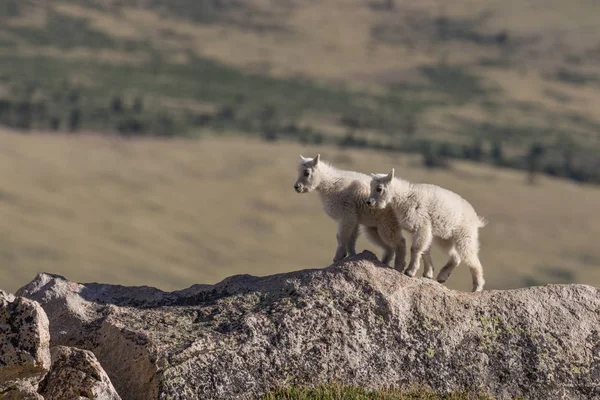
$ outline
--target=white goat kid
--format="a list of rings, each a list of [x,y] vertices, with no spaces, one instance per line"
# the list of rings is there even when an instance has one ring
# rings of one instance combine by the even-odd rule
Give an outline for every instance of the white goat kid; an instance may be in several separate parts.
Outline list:
[[[401,228],[413,234],[413,242],[411,248],[411,258],[405,274],[412,277],[419,268],[422,254],[429,250],[433,240],[450,253],[450,259],[438,274],[437,281],[441,283],[446,281],[455,267],[463,261],[470,267],[472,278],[472,291],[481,291],[485,283],[481,264],[478,256],[479,250],[478,229],[485,226],[487,222],[477,214],[471,204],[457,194],[436,185],[411,183],[405,180],[394,178],[394,169],[388,174],[372,174],[371,193],[368,202],[371,207],[380,209],[393,208]]]
[[[359,233],[359,225],[362,225],[369,240],[384,250],[382,262],[389,265],[395,253],[394,268],[401,271],[405,268],[406,248],[406,242],[401,229],[392,209],[373,209],[368,206],[367,201],[369,196],[371,176],[353,171],[340,170],[320,160],[320,154],[313,158],[306,158],[302,156],[298,168],[298,177],[294,185],[295,190],[299,193],[318,191],[326,214],[337,222],[337,247],[333,261],[337,262],[347,256],[352,256],[356,254],[356,243]],[[423,256],[425,264],[424,277],[433,278],[434,268],[428,251]]]

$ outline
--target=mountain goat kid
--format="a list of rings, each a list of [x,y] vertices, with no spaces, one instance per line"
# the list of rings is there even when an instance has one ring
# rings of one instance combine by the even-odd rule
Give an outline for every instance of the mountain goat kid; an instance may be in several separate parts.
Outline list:
[[[413,183],[394,177],[394,169],[388,174],[371,174],[371,192],[368,201],[370,207],[384,210],[391,207],[394,211],[401,227],[414,235],[411,250],[411,258],[405,274],[412,277],[419,268],[422,254],[429,250],[433,240],[450,253],[450,259],[438,274],[437,281],[441,283],[446,281],[455,267],[463,261],[470,267],[472,278],[472,292],[481,291],[485,283],[481,264],[478,256],[479,248],[478,229],[484,227],[487,223],[482,217],[478,216],[471,204],[454,192],[435,185]]]
[[[302,156],[298,168],[298,176],[293,188],[299,193],[305,193],[315,191],[319,193],[326,214],[338,223],[337,236],[337,247],[333,260],[335,263],[347,256],[352,256],[356,254],[356,243],[359,233],[359,225],[362,225],[369,240],[383,249],[382,262],[389,265],[395,253],[394,268],[401,272],[405,268],[406,244],[401,229],[392,209],[374,209],[369,207],[367,201],[369,196],[371,176],[362,173],[337,169],[327,163],[320,160],[320,153],[314,158],[306,158]],[[425,266],[424,277],[433,278],[433,265],[428,251],[423,254]]]

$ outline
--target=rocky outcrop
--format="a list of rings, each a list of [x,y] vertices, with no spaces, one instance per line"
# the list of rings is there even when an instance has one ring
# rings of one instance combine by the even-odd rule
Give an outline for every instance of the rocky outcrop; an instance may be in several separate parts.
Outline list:
[[[58,346],[50,348],[49,323],[45,312],[37,302],[21,297],[16,297],[0,290],[0,400],[80,400],[85,398],[100,400],[120,400],[109,379],[91,352],[78,349]]]
[[[49,350],[50,338],[48,327],[48,320],[45,313],[37,302],[14,296],[0,290],[0,399],[37,399],[41,398],[37,393],[38,384],[42,380],[49,369],[51,363]]]
[[[60,346],[56,346],[51,349],[52,368],[42,383],[39,392],[45,400],[77,400],[84,398],[99,400],[121,400],[108,377],[92,352],[75,348]]]
[[[40,302],[48,315],[53,345],[73,346],[89,350],[95,354],[123,399],[251,399],[271,388],[293,384],[309,385],[332,380],[371,388],[397,386],[425,386],[440,392],[464,389],[483,390],[499,398],[523,396],[529,399],[600,399],[600,289],[584,285],[554,285],[516,290],[464,293],[451,290],[431,280],[407,277],[380,263],[372,253],[364,252],[329,267],[261,277],[245,275],[233,276],[215,285],[196,285],[181,291],[167,293],[153,288],[73,283],[57,275],[41,274],[17,293]]]

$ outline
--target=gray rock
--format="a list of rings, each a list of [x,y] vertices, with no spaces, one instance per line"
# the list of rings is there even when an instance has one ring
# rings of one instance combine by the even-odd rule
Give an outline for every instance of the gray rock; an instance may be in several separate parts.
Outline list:
[[[584,285],[555,285],[515,290],[468,293],[453,291],[431,280],[407,277],[378,262],[374,254],[365,252],[326,268],[300,271],[264,277],[241,275],[231,277],[215,285],[196,285],[182,291],[167,293],[153,288],[74,283],[55,275],[41,274],[17,293],[41,302],[49,317],[53,343],[81,347],[94,352],[123,399],[250,399],[270,388],[292,384],[315,384],[330,380],[372,388],[396,386],[427,386],[439,392],[465,389],[486,391],[500,399],[519,395],[531,399],[600,399],[600,289]]]
[[[28,299],[13,296],[0,290],[0,399],[38,399],[42,397],[36,394],[39,382],[44,378],[50,366],[50,355],[49,348],[50,338],[48,328],[49,323],[45,313],[39,304]]]
[[[115,390],[110,380],[92,352],[75,348],[62,346],[56,346],[51,349],[52,364],[51,370],[41,384],[39,391],[46,400],[77,400],[84,399],[107,400],[120,400],[119,396]]]
[[[157,370],[151,346],[146,332],[135,329],[129,329],[129,322],[125,315],[123,320],[115,319],[124,309],[104,300],[109,300],[120,304],[121,300],[133,304],[143,305],[145,303],[158,301],[165,294],[157,289],[146,287],[133,288],[121,286],[90,284],[85,285],[67,281],[64,277],[41,273],[32,282],[19,290],[19,294],[39,300],[48,315],[52,315],[50,326],[52,345],[64,345],[92,351],[106,372],[117,391],[123,398],[152,399],[158,396]]]
[[[37,389],[33,387],[30,381],[24,380],[16,380],[18,381],[13,381],[0,386],[0,400],[45,400],[42,396],[37,393]]]

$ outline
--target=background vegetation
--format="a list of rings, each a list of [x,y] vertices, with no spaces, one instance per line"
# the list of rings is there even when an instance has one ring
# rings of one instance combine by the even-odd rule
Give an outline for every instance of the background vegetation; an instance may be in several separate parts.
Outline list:
[[[511,288],[549,283],[584,283],[600,286],[599,214],[600,144],[600,32],[597,27],[600,4],[591,0],[454,1],[334,0],[303,2],[292,0],[92,0],[78,1],[0,0],[0,216],[0,288],[14,291],[40,271],[58,272],[73,280],[152,285],[167,290],[214,282],[235,273],[264,274],[329,265],[335,245],[334,224],[323,214],[317,196],[295,194],[292,188],[299,156],[321,155],[338,166],[369,172],[387,172],[393,167],[406,179],[436,183],[462,194],[491,222],[482,232],[482,259],[489,288]],[[452,288],[469,291],[468,270],[459,267],[447,284]],[[447,256],[434,250],[434,263],[441,268]],[[378,250],[361,237],[358,248]]]
[[[425,166],[446,166],[448,159],[462,159],[531,171],[531,180],[537,171],[582,182],[600,183],[599,135],[600,79],[600,33],[596,28],[600,6],[592,0],[577,0],[573,3],[545,0],[476,2],[471,0],[410,2],[371,0],[307,2],[256,0],[176,0],[67,1],[3,0],[0,6],[0,124],[17,129],[73,132],[92,131],[131,136],[194,136],[234,131],[271,141],[284,139],[307,143],[325,143],[348,147],[423,153]]]

